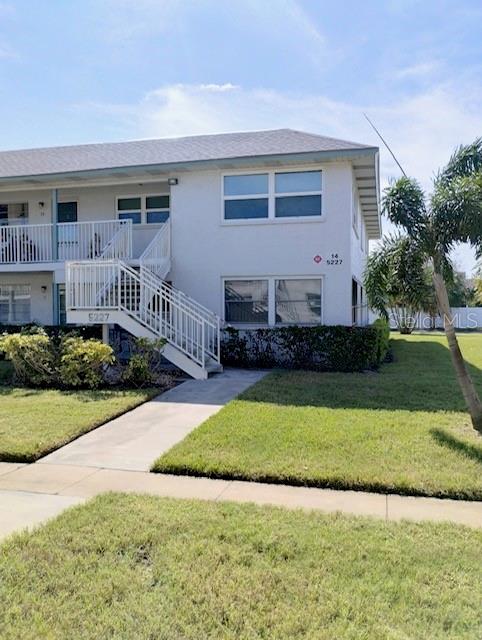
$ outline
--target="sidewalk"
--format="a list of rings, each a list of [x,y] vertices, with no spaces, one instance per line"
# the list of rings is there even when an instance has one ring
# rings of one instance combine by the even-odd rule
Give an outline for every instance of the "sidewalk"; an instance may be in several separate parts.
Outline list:
[[[369,516],[386,520],[446,521],[473,527],[482,527],[482,502],[473,502],[346,491],[274,485],[260,483],[156,474],[146,472],[105,469],[82,466],[47,464],[18,465],[3,463],[0,469],[0,537],[28,525],[32,526],[60,512],[65,508],[107,491],[142,493],[166,497],[238,502],[251,502],[261,505],[274,505],[289,508],[315,509],[325,512],[339,512],[352,515]],[[30,511],[32,515],[31,522],[24,516]]]

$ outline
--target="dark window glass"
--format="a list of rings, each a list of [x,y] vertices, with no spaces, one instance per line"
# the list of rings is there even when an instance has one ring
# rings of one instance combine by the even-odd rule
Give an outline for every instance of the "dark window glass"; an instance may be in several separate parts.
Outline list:
[[[268,280],[231,280],[225,282],[225,318],[227,322],[239,323],[266,324],[268,321]]]
[[[169,211],[147,211],[147,223],[150,224],[163,223],[167,221],[169,217]]]
[[[131,197],[129,198],[119,198],[117,206],[118,211],[141,210],[141,197]]]
[[[119,212],[118,217],[120,220],[124,220],[128,219],[132,220],[133,224],[140,224],[141,222],[141,213],[139,212],[129,212],[127,213],[120,213]]]
[[[224,196],[236,196],[262,194],[268,194],[268,174],[250,174],[248,175],[226,176],[224,178]]]
[[[66,324],[66,292],[65,285],[59,285],[57,290],[58,294],[58,322],[61,326]]]
[[[307,171],[305,172],[293,172],[277,173],[275,176],[275,189],[276,193],[289,193],[321,191],[321,171]]]
[[[58,223],[72,223],[77,222],[77,202],[62,202],[57,204],[57,217]]]
[[[275,205],[275,215],[277,218],[288,217],[321,216],[321,195],[309,195],[307,196],[297,196],[277,197]]]
[[[276,280],[275,291],[276,313],[276,323],[287,324],[312,324],[321,322],[321,281],[318,279],[286,279],[286,280]]]
[[[157,196],[146,196],[146,209],[168,209],[170,205],[169,204],[169,195],[161,195]]]
[[[268,218],[268,198],[260,198],[258,199],[228,200],[225,201],[225,220],[244,219],[251,219]]]

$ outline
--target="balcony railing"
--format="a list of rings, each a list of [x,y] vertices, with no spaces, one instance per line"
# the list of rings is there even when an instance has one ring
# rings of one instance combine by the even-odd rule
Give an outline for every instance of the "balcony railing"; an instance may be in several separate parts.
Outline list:
[[[132,254],[132,220],[110,220],[106,221],[28,225],[14,225],[0,226],[0,264],[11,264],[40,263],[73,260],[129,259]]]

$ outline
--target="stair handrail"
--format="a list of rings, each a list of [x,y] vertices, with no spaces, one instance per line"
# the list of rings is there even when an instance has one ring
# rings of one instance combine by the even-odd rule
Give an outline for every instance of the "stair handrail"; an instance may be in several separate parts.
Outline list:
[[[118,229],[105,245],[99,255],[99,259],[106,260],[119,259],[119,250],[122,241],[127,240],[127,255],[122,257],[130,258],[132,254],[132,220],[127,219],[125,220],[119,220],[119,227]]]
[[[140,271],[152,273],[160,278],[167,275],[170,268],[171,247],[170,226],[170,222],[166,221],[161,227],[154,236],[141,255],[139,259]]]
[[[68,296],[68,309],[95,308],[117,308],[132,317],[155,334],[165,339],[201,366],[206,367],[206,356],[219,363],[220,359],[220,320],[215,314],[151,273],[146,272],[143,276],[121,260],[106,260],[102,261],[85,261],[69,262],[67,266]]]

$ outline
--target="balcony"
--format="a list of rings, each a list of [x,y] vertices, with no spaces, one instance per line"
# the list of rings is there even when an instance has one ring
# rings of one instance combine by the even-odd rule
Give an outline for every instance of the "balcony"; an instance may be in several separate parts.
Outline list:
[[[130,259],[132,255],[132,220],[110,220],[105,221],[46,224],[17,224],[0,226],[0,265],[34,264],[60,262],[75,260],[97,260]]]

